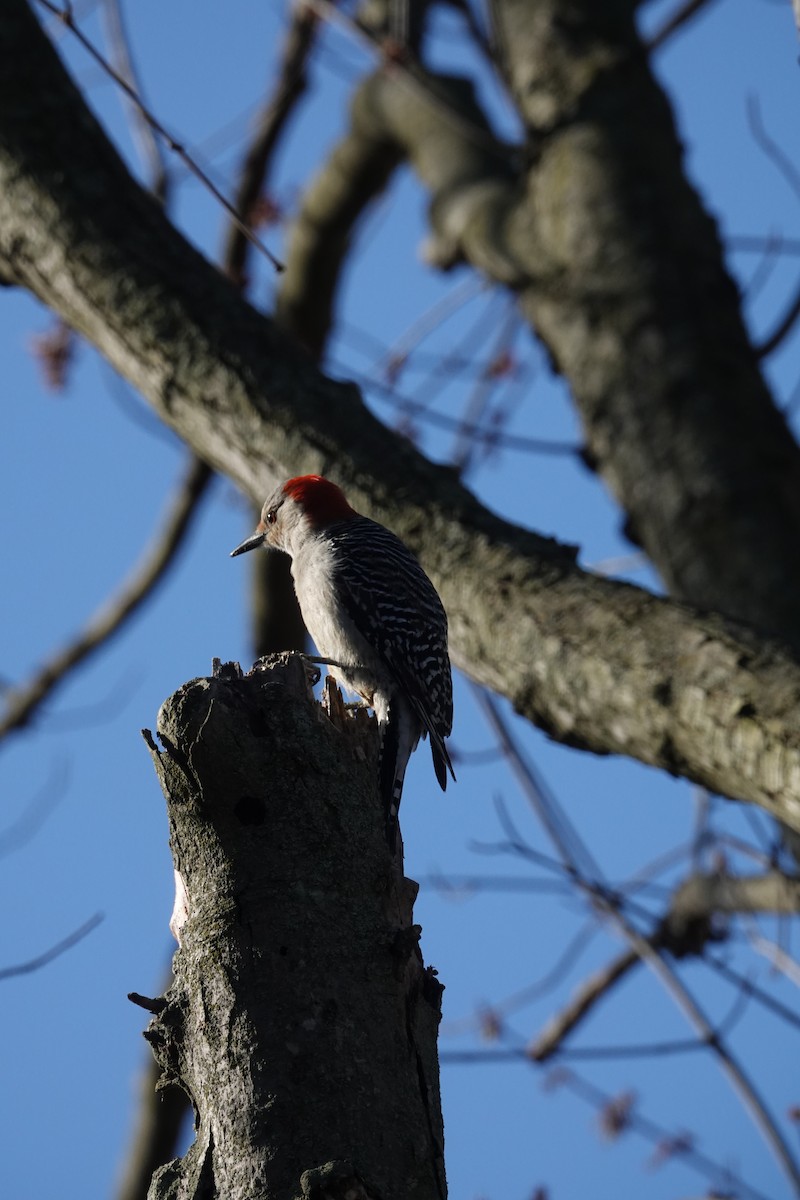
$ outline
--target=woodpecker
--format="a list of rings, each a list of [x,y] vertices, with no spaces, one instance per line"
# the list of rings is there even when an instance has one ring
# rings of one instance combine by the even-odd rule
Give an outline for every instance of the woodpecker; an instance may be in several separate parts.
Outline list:
[[[335,676],[344,687],[362,697],[376,714],[381,735],[380,790],[387,814],[387,834],[394,850],[398,810],[407,763],[420,738],[429,737],[436,778],[445,791],[448,772],[456,780],[445,742],[452,729],[452,683],[447,638],[447,618],[439,596],[417,560],[397,536],[381,525],[355,512],[338,486],[317,474],[288,479],[266,500],[256,531],[230,553],[233,557],[261,546],[282,551],[292,556],[291,572],[303,619],[321,657],[332,664]]]

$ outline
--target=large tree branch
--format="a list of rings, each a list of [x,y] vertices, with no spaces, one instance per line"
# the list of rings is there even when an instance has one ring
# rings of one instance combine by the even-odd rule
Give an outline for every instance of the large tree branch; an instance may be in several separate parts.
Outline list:
[[[447,469],[435,467],[370,416],[354,388],[328,381],[273,323],[261,317],[170,225],[156,203],[135,184],[84,104],[23,0],[6,0],[0,24],[8,54],[0,80],[0,270],[7,279],[28,288],[95,344],[195,451],[258,500],[279,477],[303,471],[328,471],[349,488],[355,503],[393,527],[418,553],[439,588],[450,615],[453,657],[477,680],[510,697],[516,708],[560,739],[599,753],[621,753],[681,774],[724,794],[753,801],[800,829],[800,666],[787,651],[738,626],[580,571],[567,550],[487,513]]]
[[[644,546],[672,592],[693,603],[727,612],[795,642],[800,641],[800,451],[769,395],[741,317],[739,294],[725,267],[717,230],[683,172],[682,153],[667,100],[654,78],[635,29],[632,4],[601,5],[592,0],[496,0],[493,10],[518,108],[531,133],[531,165],[520,174],[499,146],[492,147],[489,127],[466,80],[422,74],[415,89],[405,76],[380,71],[360,88],[354,108],[354,126],[371,136],[395,139],[430,192],[430,219],[436,238],[431,258],[445,266],[463,258],[496,282],[514,287],[523,311],[569,383],[583,421],[589,457],[628,513],[630,534]]]
[[[630,517],[634,531],[673,592],[687,600],[741,617],[794,641],[800,640],[800,559],[793,550],[800,535],[800,451],[769,394],[742,320],[738,290],[726,270],[716,226],[685,176],[680,145],[667,99],[653,76],[634,25],[634,2],[607,6],[583,0],[571,7],[567,21],[558,0],[500,0],[497,10],[514,90],[524,119],[539,141],[540,158],[531,178],[539,239],[547,235],[549,269],[522,300],[571,384],[584,423],[591,455]]]

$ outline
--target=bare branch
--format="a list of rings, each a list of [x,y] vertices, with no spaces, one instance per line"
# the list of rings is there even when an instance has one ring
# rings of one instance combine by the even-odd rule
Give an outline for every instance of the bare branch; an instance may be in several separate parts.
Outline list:
[[[497,381],[487,369],[480,377],[473,388],[459,425],[451,455],[452,461],[463,474],[468,470],[479,440],[474,435],[481,430],[482,419]],[[511,306],[496,335],[492,354],[493,358],[508,350],[512,344],[518,326],[519,320],[515,307]]]
[[[692,875],[681,884],[672,898],[668,921],[677,925],[700,918],[711,918],[714,914],[763,913],[800,914],[800,878],[790,876],[777,871],[771,871],[765,874],[753,876],[711,875]]]
[[[635,967],[640,964],[641,958],[638,951],[629,949],[608,963],[585,980],[566,1006],[557,1014],[529,1046],[526,1052],[533,1061],[542,1063],[559,1051],[565,1038],[586,1018],[600,1000]]]
[[[761,254],[770,253],[774,246],[775,234],[762,235],[743,235],[730,235],[727,240],[727,245],[729,249],[743,253]],[[787,238],[780,234],[780,255],[795,257],[800,256],[800,239]]]
[[[717,1185],[723,1184],[735,1187],[737,1200],[767,1200],[766,1194],[732,1174],[728,1166],[717,1163],[684,1139],[681,1144],[675,1144],[675,1155]],[[606,1112],[622,1099],[608,1094],[577,1074],[572,1068],[561,1067],[552,1072],[548,1081],[551,1088],[565,1087],[601,1113]],[[663,1146],[667,1140],[676,1138],[663,1128],[643,1115],[634,1097],[627,1107],[623,1129],[630,1129],[658,1148]]]
[[[780,972],[796,986],[800,986],[800,963],[774,942],[760,935],[755,929],[748,933],[748,942],[754,950],[765,957],[771,964],[775,970]]]
[[[345,257],[350,248],[353,229],[370,202],[383,191],[400,160],[397,149],[382,138],[361,137],[348,134],[337,144],[306,190],[288,240],[285,269],[276,299],[276,320],[282,328],[294,334],[318,362],[321,358],[331,326],[334,301]]]
[[[68,779],[67,761],[63,760],[55,764],[48,778],[35,796],[27,804],[25,809],[18,819],[0,831],[0,858],[15,852],[25,845],[33,838],[64,795]]]
[[[543,976],[501,1000],[492,1004],[491,1012],[501,1026],[506,1017],[554,989],[563,979],[598,932],[597,923],[593,920],[584,924],[570,941],[555,963]],[[467,1017],[444,1022],[441,1028],[441,1036],[454,1036],[484,1028],[483,1013],[476,1016],[472,1014]],[[522,1053],[528,1055],[527,1047]]]
[[[164,522],[155,540],[120,590],[89,622],[83,632],[58,652],[25,684],[7,693],[4,713],[0,718],[0,739],[28,724],[41,705],[64,680],[71,671],[118,633],[128,619],[151,594],[173,563],[190,527],[200,508],[199,501],[211,477],[211,469],[198,459],[192,458],[178,492],[172,501]]]
[[[690,1139],[672,1134],[643,1115],[633,1093],[611,1096],[580,1076],[571,1068],[559,1066],[550,1072],[545,1082],[545,1089],[552,1092],[563,1086],[596,1109],[600,1115],[602,1124],[606,1128],[611,1114],[616,1114],[614,1136],[630,1130],[659,1149],[669,1144],[675,1157],[717,1185],[723,1181],[733,1187],[738,1200],[768,1200],[766,1194],[732,1173],[728,1166],[715,1161],[697,1149]],[[440,1062],[446,1065],[484,1065],[488,1063],[532,1063],[525,1049],[520,1047],[504,1047],[484,1050],[440,1051]],[[684,1051],[690,1048],[690,1043],[679,1043],[679,1049]],[[699,1047],[700,1043],[693,1042],[691,1048]]]
[[[314,42],[318,17],[303,3],[292,7],[290,24],[284,41],[278,77],[266,102],[262,108],[241,169],[233,203],[240,220],[230,223],[222,256],[226,271],[233,281],[242,285],[246,278],[246,259],[250,240],[242,230],[251,226],[254,209],[263,188],[269,162],[296,104],[307,88],[307,61]]]
[[[111,65],[75,23],[71,7],[61,8],[51,0],[37,0],[41,5],[62,21],[98,65],[124,92],[137,107],[145,119],[165,142],[170,149],[228,213],[232,221],[236,223],[245,237],[260,253],[266,257],[277,271],[283,271],[283,266],[245,222],[241,220],[234,206],[220,191],[183,145],[174,138],[146,106],[131,84],[118,72]]]
[[[169,172],[163,144],[155,134],[153,122],[145,115],[143,104],[144,100],[144,91],[131,49],[120,0],[103,0],[101,8],[106,24],[118,75],[127,82],[131,92],[126,92],[129,103],[132,133],[147,173],[150,187],[154,195],[162,204],[166,202],[169,188]],[[134,102],[132,94],[138,97],[142,103]]]
[[[429,397],[423,401],[415,399],[399,390],[396,386],[382,383],[372,375],[361,374],[348,365],[346,369],[349,376],[362,387],[367,394],[374,395],[377,400],[390,403],[399,415],[448,432],[459,433],[470,438],[474,445],[490,445],[522,453],[582,460],[581,448],[573,443],[485,429],[468,420],[432,410]],[[331,366],[336,367],[338,363],[334,359]]]
[[[0,981],[17,976],[30,974],[36,972],[73,947],[86,937],[105,919],[103,913],[96,913],[72,933],[35,958],[14,966],[0,968]]]
[[[752,135],[762,151],[779,172],[796,197],[800,202],[800,171],[783,149],[769,134],[763,121],[758,97],[749,96],[747,106],[748,121]],[[782,318],[778,321],[773,332],[765,337],[757,348],[759,358],[766,358],[777,349],[793,329],[800,315],[800,289],[798,289]]]
[[[710,4],[710,0],[684,0],[667,18],[649,40],[647,46],[651,52],[659,49],[680,29],[698,15],[705,8]]]
[[[638,957],[648,966],[695,1030],[700,1040],[712,1050],[737,1094],[796,1190],[800,1192],[800,1169],[780,1129],[755,1084],[663,953],[664,946],[676,953],[668,940],[669,926],[666,922],[652,935],[646,936],[639,931],[624,912],[621,900],[609,889],[592,857],[567,818],[539,780],[489,698],[483,697],[482,704],[509,757],[509,761],[524,791],[558,850],[578,889],[590,898],[596,910],[606,916],[629,944],[629,953],[612,965],[623,977]],[[598,980],[586,988],[585,1004],[577,1003],[571,1013],[571,1028],[609,987],[602,972]]]
[[[784,150],[769,133],[764,123],[758,96],[750,95],[747,101],[747,116],[751,133],[758,146],[784,179],[798,201],[800,201],[800,170]]]
[[[704,961],[713,968],[716,974],[728,981],[771,1013],[788,1024],[794,1029],[800,1031],[800,1016],[795,1009],[777,1000],[775,996],[759,986],[750,978],[736,971],[726,962],[707,951],[704,957]]]
[[[794,328],[800,316],[800,288],[798,288],[784,315],[777,323],[773,332],[765,337],[757,347],[757,352],[760,358],[766,358],[778,348]]]

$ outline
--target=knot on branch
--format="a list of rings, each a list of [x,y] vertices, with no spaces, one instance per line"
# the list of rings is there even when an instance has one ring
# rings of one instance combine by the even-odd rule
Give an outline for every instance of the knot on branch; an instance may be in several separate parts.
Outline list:
[[[320,1167],[303,1172],[300,1181],[302,1200],[381,1200],[380,1194],[363,1181],[351,1163],[344,1160],[329,1162]]]

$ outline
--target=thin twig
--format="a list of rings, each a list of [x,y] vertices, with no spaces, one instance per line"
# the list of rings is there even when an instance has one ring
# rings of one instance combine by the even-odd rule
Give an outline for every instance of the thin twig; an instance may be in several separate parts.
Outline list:
[[[528,1055],[534,1061],[542,1063],[562,1050],[563,1041],[609,991],[635,967],[641,963],[641,957],[636,949],[629,949],[589,976],[571,998],[569,1003],[561,1009],[540,1034],[527,1048]]]
[[[72,933],[35,958],[14,966],[0,968],[0,981],[14,977],[33,973],[45,966],[80,942],[100,924],[104,918],[104,914],[98,912]]]
[[[495,701],[485,689],[472,684],[472,691],[485,716],[504,749],[511,769],[557,850],[566,871],[584,887],[590,881],[597,886],[601,877],[599,866],[587,847],[565,815],[555,804],[552,797],[546,795],[543,783],[536,775],[530,763],[523,757],[504,720]]]
[[[446,388],[453,383],[454,371],[449,368],[451,363],[464,360],[466,351],[474,353],[483,342],[484,336],[491,333],[496,324],[494,310],[500,300],[500,294],[496,290],[488,293],[488,301],[475,321],[466,326],[456,343],[443,355],[437,355],[436,364],[425,372],[408,395],[397,392],[396,402],[402,419],[422,415],[431,410],[435,401]],[[378,387],[388,383],[390,396],[395,389],[401,374],[412,368],[423,357],[418,345],[459,309],[449,309],[448,300],[458,294],[459,288],[423,313],[401,337],[392,349],[387,350],[380,361],[374,364],[372,371]],[[467,290],[464,306],[486,294],[486,284],[482,282],[479,288],[471,293]],[[473,361],[470,368],[471,373],[483,370],[483,365]],[[471,278],[465,282],[474,287],[477,281]]]
[[[483,708],[507,751],[510,763],[524,790],[558,849],[567,870],[572,874],[577,886],[589,896],[598,910],[608,917],[628,941],[630,947],[651,969],[703,1041],[716,1055],[731,1083],[798,1193],[800,1193],[800,1170],[788,1145],[755,1085],[670,964],[652,939],[639,932],[621,910],[619,900],[612,896],[589,852],[564,814],[557,807],[552,797],[547,796],[489,696],[475,689]]]
[[[775,351],[792,331],[800,317],[800,287],[798,287],[795,294],[784,315],[778,322],[771,334],[764,338],[755,348],[757,357],[763,360]]]
[[[752,305],[767,283],[780,259],[782,247],[782,235],[778,232],[768,235],[768,240],[760,260],[757,264],[750,278],[744,286],[743,291],[743,298],[747,303]]]
[[[19,850],[33,838],[65,794],[69,776],[68,760],[62,758],[58,761],[45,783],[34,798],[28,802],[20,817],[0,832],[0,859]]]
[[[458,428],[450,460],[463,475],[469,468],[478,444],[475,434],[482,426],[484,414],[499,379],[491,373],[491,365],[504,353],[509,353],[519,324],[516,305],[512,304],[500,326],[492,349],[489,369],[483,372],[473,387]],[[497,430],[490,433],[492,444],[496,444]]]
[[[720,977],[740,988],[768,1011],[786,1022],[795,1029],[800,1031],[800,1016],[795,1010],[784,1004],[749,979],[738,973],[724,961],[706,953],[704,957],[704,962],[713,968]]]
[[[565,948],[555,963],[544,976],[520,989],[491,1006],[491,1012],[502,1025],[503,1019],[552,991],[565,977],[598,932],[597,922],[592,921],[584,923]],[[471,1013],[469,1016],[443,1022],[440,1028],[440,1036],[456,1036],[482,1029],[484,1021]]]
[[[755,142],[784,179],[798,200],[800,200],[800,171],[792,160],[768,132],[762,118],[760,103],[757,96],[749,95],[747,101],[746,108],[749,127]]]
[[[664,1128],[640,1114],[636,1106],[632,1104],[627,1111],[623,1129],[632,1131],[658,1148],[670,1144],[673,1148],[673,1156],[692,1168],[718,1185],[724,1180],[735,1186],[735,1194],[739,1200],[768,1200],[765,1193],[753,1187],[686,1141],[679,1142]],[[502,1064],[516,1063],[530,1065],[530,1059],[523,1047],[497,1047],[492,1049],[459,1051],[441,1050],[438,1058],[443,1066]],[[550,1091],[563,1086],[602,1113],[612,1107],[615,1098],[599,1089],[577,1074],[572,1068],[559,1067],[550,1074],[546,1086]],[[697,1042],[664,1044],[664,1054],[699,1048],[701,1044]]]
[[[567,880],[539,879],[523,877],[489,876],[464,876],[452,878],[436,874],[420,875],[418,881],[421,887],[434,889],[442,896],[459,899],[481,892],[524,894],[565,895],[571,893],[571,885]]]
[[[175,154],[227,212],[253,246],[270,261],[276,271],[281,272],[284,266],[239,216],[234,206],[216,186],[208,175],[199,165],[185,147],[172,136],[153,113],[146,107],[133,87],[119,74],[75,23],[71,8],[62,8],[51,0],[37,0],[40,4],[60,20],[107,75],[127,94],[159,136],[163,138],[168,148]]]
[[[395,361],[404,360],[432,333],[453,316],[458,313],[470,302],[486,292],[488,286],[485,280],[470,277],[459,284],[430,306],[425,312],[418,316],[403,334],[388,350],[383,368],[384,372],[389,370]]]
[[[709,4],[711,0],[684,0],[673,13],[665,19],[663,23],[647,43],[647,47],[651,52],[660,49],[665,42],[684,25],[699,14],[701,10]]]
[[[769,134],[763,121],[758,97],[750,96],[747,102],[747,115],[751,133],[758,146],[778,171],[793,192],[796,198],[800,201],[800,171],[778,143]],[[800,315],[800,288],[798,288],[784,315],[778,322],[775,328],[755,349],[759,358],[765,358],[776,350],[793,329]]]
[[[796,986],[800,987],[800,963],[773,941],[765,937],[755,929],[748,933],[748,941],[754,951],[764,956],[776,970],[780,972]]]
[[[155,135],[153,122],[144,115],[142,104],[134,101],[129,93],[127,93],[131,115],[131,130],[150,181],[150,189],[162,205],[166,203],[169,187],[169,174],[167,161],[162,142]],[[123,13],[119,0],[103,0],[102,9],[107,28],[107,33],[119,76],[127,82],[131,91],[143,101],[144,91],[130,46]]]
[[[380,401],[388,402],[399,410],[402,415],[420,420],[432,427],[451,432],[464,431],[479,444],[485,443],[523,453],[580,459],[580,447],[573,443],[491,431],[464,423],[462,419],[431,410],[429,406],[430,400],[418,401],[377,380],[372,376],[355,371],[348,363],[342,367],[350,378]],[[337,359],[331,359],[331,366],[337,367]]]
[[[767,235],[730,235],[727,239],[726,244],[728,249],[736,252],[748,254],[762,254],[769,250],[773,243],[774,234]],[[781,243],[780,254],[791,257],[800,257],[800,239],[787,238],[780,234]]]
[[[673,1156],[690,1165],[718,1185],[723,1181],[734,1185],[737,1200],[768,1200],[766,1193],[749,1185],[739,1177],[734,1177],[729,1169],[716,1162],[690,1144],[676,1145]],[[571,1068],[558,1068],[553,1086],[563,1086],[601,1112],[607,1111],[614,1102],[614,1098],[580,1076]],[[670,1138],[668,1132],[649,1119],[641,1115],[636,1106],[632,1106],[626,1116],[625,1128],[632,1130],[658,1148],[664,1145]]]
[[[318,22],[316,14],[304,4],[295,7],[283,46],[278,77],[257,119],[255,135],[251,139],[241,168],[233,206],[243,222],[249,226],[255,205],[263,189],[269,163],[295,106],[307,88],[307,62],[314,43]],[[227,274],[237,283],[245,281],[247,252],[250,242],[239,222],[232,222],[229,228],[222,257]]]
[[[58,652],[25,684],[7,694],[5,711],[0,720],[0,739],[25,726],[42,704],[73,669],[108,641],[153,591],[173,563],[193,520],[199,512],[199,501],[212,476],[210,468],[200,460],[192,457],[182,483],[156,539],[115,597],[104,605],[90,620],[83,632]]]
[[[708,1048],[709,1040],[697,1038],[666,1042],[643,1043],[634,1045],[564,1047],[563,1042],[568,1034],[619,979],[642,960],[634,951],[628,950],[593,975],[583,984],[566,1009],[559,1013],[538,1039],[525,1049],[532,1061],[543,1063],[558,1053],[559,1058],[596,1060],[614,1058],[656,1057],[675,1052],[684,1052]],[[731,1030],[740,1019],[750,997],[745,988],[740,986],[729,1012],[713,1032],[714,1039],[718,1039]]]

